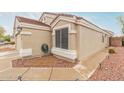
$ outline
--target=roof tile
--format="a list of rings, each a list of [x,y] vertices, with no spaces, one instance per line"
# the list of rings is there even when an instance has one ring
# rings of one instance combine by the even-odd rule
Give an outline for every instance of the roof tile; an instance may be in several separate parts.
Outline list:
[[[17,18],[19,22],[30,23],[28,24],[33,24],[41,26],[45,26],[50,27],[50,26],[37,20],[27,18],[18,16],[15,17]]]

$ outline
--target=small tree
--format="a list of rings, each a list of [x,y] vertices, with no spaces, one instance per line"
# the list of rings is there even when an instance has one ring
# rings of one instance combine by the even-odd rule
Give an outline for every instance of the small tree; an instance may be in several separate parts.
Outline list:
[[[4,27],[0,26],[0,38],[3,38],[5,31]]]
[[[124,17],[122,16],[121,16],[117,17],[117,18],[122,27],[122,32],[124,35]]]
[[[2,38],[4,38],[4,41],[6,41],[10,42],[11,37],[9,36],[11,35],[6,35]]]

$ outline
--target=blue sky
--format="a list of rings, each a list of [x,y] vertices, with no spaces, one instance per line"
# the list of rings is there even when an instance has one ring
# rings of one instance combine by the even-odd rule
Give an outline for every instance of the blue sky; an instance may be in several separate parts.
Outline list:
[[[102,28],[113,31],[116,35],[120,35],[121,33],[121,26],[118,21],[117,18],[119,16],[124,16],[124,13],[116,12],[72,12],[69,14],[73,14],[76,15],[81,16],[93,23]],[[42,15],[41,14],[40,12],[0,12],[0,26],[3,26],[8,34],[12,34],[13,29],[14,21],[15,16],[20,16],[36,19],[40,19],[38,18]]]
[[[13,30],[14,23],[15,17],[16,16],[21,16],[34,19],[38,20],[41,15],[41,13],[35,12],[0,12],[0,26],[3,26],[5,29],[7,33],[8,34],[12,34]]]

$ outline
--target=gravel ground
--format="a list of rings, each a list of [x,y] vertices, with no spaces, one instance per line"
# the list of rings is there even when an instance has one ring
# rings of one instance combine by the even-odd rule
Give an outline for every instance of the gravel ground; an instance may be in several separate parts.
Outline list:
[[[119,81],[124,80],[124,47],[117,47],[115,48],[114,48],[116,53],[114,54],[109,55],[109,58],[107,58],[102,62],[101,67],[102,68],[98,67],[97,69],[94,73],[89,79],[89,80],[104,81]]]

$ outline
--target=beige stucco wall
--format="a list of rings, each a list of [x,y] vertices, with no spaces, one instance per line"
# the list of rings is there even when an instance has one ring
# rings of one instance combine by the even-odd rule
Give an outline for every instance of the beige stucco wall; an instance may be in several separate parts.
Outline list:
[[[16,48],[18,51],[22,48],[21,43],[21,35],[17,35],[19,36],[15,37]]]
[[[106,36],[104,39],[104,42],[102,42],[102,35],[106,35],[105,34],[98,32],[92,29],[87,28],[82,26],[78,26],[80,30],[79,29],[78,35],[79,39],[78,37],[79,40],[77,41],[78,43],[78,59],[81,60],[85,59],[95,53],[103,49],[109,45],[109,41],[108,43],[109,39],[108,38],[106,38],[110,36]]]
[[[44,14],[40,20],[42,22],[46,24],[50,25],[50,24],[54,19],[57,15],[51,14]]]
[[[78,29],[76,24],[71,23],[71,30],[76,33],[70,33],[70,37],[69,39],[70,43],[69,41],[70,49],[73,50],[77,50],[77,35]]]
[[[49,31],[39,30],[33,29],[23,28],[22,32],[23,31],[26,32],[30,32],[33,34],[29,35],[22,35],[22,47],[23,49],[32,48],[33,55],[43,55],[43,52],[41,52],[41,45],[45,43],[48,44],[49,48],[51,48],[51,32]]]

